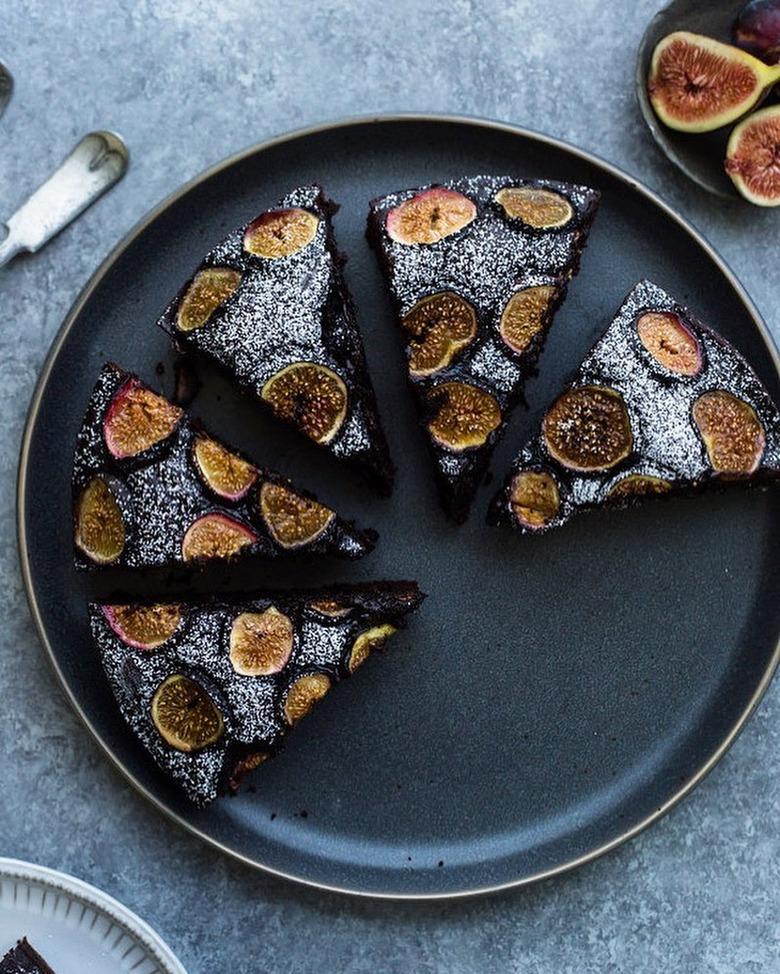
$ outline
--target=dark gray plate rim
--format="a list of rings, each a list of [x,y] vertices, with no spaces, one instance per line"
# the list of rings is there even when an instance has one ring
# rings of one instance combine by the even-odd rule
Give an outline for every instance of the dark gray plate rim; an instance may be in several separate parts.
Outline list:
[[[776,645],[765,670],[746,706],[721,742],[697,770],[663,805],[610,841],[553,868],[498,884],[453,891],[415,893],[372,891],[323,883],[279,870],[244,855],[186,821],[157,798],[129,771],[103,738],[77,700],[62,671],[44,625],[33,582],[26,535],[26,491],[30,448],[43,394],[59,352],[88,300],[112,265],[136,237],[172,205],[203,181],[254,155],[258,155],[275,146],[329,130],[400,121],[447,123],[499,131],[560,149],[604,171],[647,199],[678,224],[707,255],[733,288],[757,328],[776,371],[780,374],[780,354],[760,313],[729,267],[697,230],[650,189],[618,167],[565,141],[505,122],[455,114],[395,113],[345,118],[298,129],[247,148],[211,166],[163,200],[131,229],[106,257],[81,291],[54,339],[45,360],[31,400],[21,445],[17,482],[17,534],[22,576],[28,603],[44,650],[68,701],[108,759],[130,784],[163,814],[211,846],[245,864],[266,873],[323,890],[378,899],[407,900],[458,899],[526,886],[567,872],[596,859],[623,844],[662,817],[698,785],[729,749],[764,695],[780,662],[780,640]]]

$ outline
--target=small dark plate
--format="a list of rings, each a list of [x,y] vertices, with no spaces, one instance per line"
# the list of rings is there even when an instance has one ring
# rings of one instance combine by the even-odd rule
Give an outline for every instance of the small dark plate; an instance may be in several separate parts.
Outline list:
[[[504,172],[579,181],[601,188],[604,202],[581,266],[527,393],[531,412],[517,416],[492,465],[497,477],[630,287],[645,275],[667,288],[739,346],[777,397],[778,359],[764,326],[743,290],[707,244],[657,197],[611,166],[565,144],[506,125],[457,118],[397,117],[342,122],[286,136],[228,159],[167,200],[123,241],[86,286],[53,345],[32,403],[21,457],[18,518],[22,566],[32,610],[49,656],[73,705],[107,754],[142,793],[173,818],[216,846],[256,866],[316,885],[361,893],[402,897],[459,895],[526,883],[586,861],[635,834],[686,794],[723,754],[760,698],[778,661],[780,578],[774,569],[780,544],[780,511],[769,493],[747,491],[654,503],[632,512],[584,515],[561,531],[535,539],[484,526],[484,514],[493,486],[484,486],[469,522],[460,529],[447,522],[438,505],[425,444],[406,387],[402,355],[379,272],[363,236],[368,199],[383,192],[467,173]],[[378,550],[358,564],[289,562],[221,573],[218,587],[317,583],[330,579],[417,578],[430,597],[389,651],[328,697],[292,736],[287,752],[254,775],[256,791],[194,811],[164,779],[124,726],[91,650],[85,611],[87,597],[109,591],[111,578],[78,576],[71,564],[69,481],[74,441],[94,378],[109,356],[155,383],[155,364],[165,363],[161,386],[171,392],[172,355],[153,319],[202,255],[226,230],[273,203],[293,186],[318,178],[342,205],[335,230],[350,259],[346,274],[355,294],[382,412],[400,475],[392,499],[378,499],[323,454],[273,424],[220,380],[209,376],[193,408],[216,432],[295,476],[345,511],[382,532]],[[135,578],[135,591],[149,591],[150,582]]]
[[[647,81],[654,48],[663,37],[675,31],[684,30],[709,36],[726,43],[731,43],[731,28],[746,0],[720,0],[703,3],[699,0],[676,0],[659,12],[650,23],[641,41],[637,58],[636,89],[641,112],[655,140],[666,155],[678,168],[703,188],[719,196],[744,201],[724,170],[727,142],[734,125],[728,125],[711,133],[692,134],[679,132],[664,125],[655,114],[647,93]]]

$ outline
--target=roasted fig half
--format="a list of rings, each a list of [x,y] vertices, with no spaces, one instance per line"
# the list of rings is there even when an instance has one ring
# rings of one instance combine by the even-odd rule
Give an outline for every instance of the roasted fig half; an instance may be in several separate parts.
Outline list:
[[[677,314],[669,311],[650,311],[641,315],[636,322],[637,332],[643,346],[658,363],[673,373],[683,376],[693,376],[700,372],[702,365],[702,356],[699,342]]]
[[[277,259],[290,256],[300,251],[310,243],[316,235],[319,223],[318,217],[306,210],[297,208],[268,211],[251,222],[244,233],[244,248],[250,253],[268,259]]]
[[[435,243],[461,230],[475,219],[477,212],[475,203],[462,193],[443,187],[433,187],[418,194],[389,211],[386,218],[386,229],[392,240],[405,245],[426,244]]]
[[[557,516],[560,508],[560,498],[557,483],[551,474],[545,471],[524,470],[518,473],[513,477],[510,487],[509,503],[514,516],[522,527],[532,530],[541,529]]]
[[[270,675],[280,672],[289,660],[293,647],[293,625],[289,617],[277,610],[273,605],[259,613],[243,613],[236,618],[232,625],[229,642],[229,657],[234,670],[241,675],[252,676]]]
[[[176,327],[181,331],[188,332],[200,328],[208,322],[216,310],[230,298],[239,286],[241,276],[237,271],[226,267],[209,267],[197,273],[181,299],[176,315]]]
[[[382,647],[389,637],[397,631],[395,627],[389,624],[383,624],[372,628],[360,634],[352,645],[347,663],[349,673],[354,672],[367,659],[371,652]]]
[[[752,406],[723,389],[715,389],[702,394],[693,405],[693,419],[704,444],[713,470],[724,477],[736,477],[749,475],[757,469],[763,456],[766,442],[764,427]]]
[[[328,598],[311,601],[308,607],[315,612],[328,618],[332,618],[336,619],[344,617],[350,613],[351,607],[343,604],[337,600]]]
[[[217,559],[228,559],[236,555],[245,547],[257,542],[257,536],[253,530],[242,522],[223,514],[215,512],[203,515],[192,523],[186,532],[182,544],[182,556],[185,561]]]
[[[557,293],[557,289],[550,285],[539,285],[525,288],[514,293],[509,299],[501,315],[499,329],[502,339],[513,352],[521,354],[528,350],[536,336],[542,331],[549,313],[550,307]]]
[[[546,414],[542,426],[543,438],[550,455],[565,467],[575,471],[592,472],[607,470],[619,463],[630,454],[633,444],[630,420],[623,398],[617,391],[602,386],[580,386],[566,391],[555,401]]]
[[[227,784],[228,791],[233,795],[237,794],[246,775],[255,770],[266,760],[270,757],[269,753],[264,751],[256,751],[237,761],[228,777]]]
[[[747,200],[759,206],[770,207],[780,205],[780,105],[774,105],[758,111],[736,126],[729,138],[725,168],[737,189]]]
[[[732,37],[734,44],[769,64],[780,63],[780,0],[750,0],[741,10],[733,26]]]
[[[501,206],[508,217],[519,220],[535,229],[557,229],[567,224],[575,212],[567,197],[551,190],[530,186],[505,187],[496,194],[496,202]]]
[[[314,705],[326,695],[331,686],[331,679],[324,673],[311,673],[302,676],[289,688],[284,706],[284,712],[287,722],[292,725],[296,723],[310,712]]]
[[[654,51],[648,81],[648,92],[651,103],[660,120],[673,129],[688,132],[706,132],[722,127],[736,120],[752,109],[780,76],[780,68],[771,67],[742,50],[701,35],[680,31],[668,35],[659,42]]]
[[[408,364],[410,374],[415,377],[429,376],[448,366],[458,352],[473,340],[477,329],[476,313],[470,303],[453,292],[442,292],[422,298],[403,316],[402,325],[409,336],[409,353]]]
[[[278,544],[287,549],[299,548],[313,542],[325,532],[335,517],[334,511],[311,499],[301,496],[283,485],[267,482],[262,485],[260,493],[260,505],[263,518],[273,538]]]
[[[200,435],[194,440],[193,453],[197,468],[205,484],[218,496],[229,500],[236,501],[244,497],[257,479],[258,473],[255,467],[247,461],[232,453],[216,441],[204,435]]]
[[[118,459],[136,456],[170,436],[177,426],[183,414],[182,410],[154,393],[135,378],[129,378],[116,392],[106,412],[103,424],[104,439],[109,452]]]
[[[429,400],[436,405],[436,413],[428,424],[428,430],[435,441],[440,445],[457,452],[483,445],[501,423],[501,411],[498,403],[492,395],[476,386],[462,382],[450,381],[434,386],[429,393]]]
[[[297,427],[303,433],[319,444],[329,444],[340,430],[346,417],[348,397],[345,382],[334,372],[325,366],[309,362],[298,362],[285,367],[269,379],[262,389],[261,396],[271,407],[276,415]]]
[[[174,749],[186,753],[199,751],[217,742],[224,734],[224,722],[221,712],[203,687],[193,680],[181,674],[172,674],[160,685],[153,696],[151,706],[151,718],[160,735]]]
[[[161,603],[150,605],[139,604],[109,605],[103,606],[103,612],[111,628],[122,641],[133,648],[146,651],[153,650],[164,644],[175,633],[181,622],[183,615],[183,607],[178,604]]]
[[[667,479],[652,475],[644,474],[630,474],[617,481],[611,488],[607,496],[611,500],[616,501],[627,500],[634,497],[641,497],[668,493],[672,488],[672,483]]]
[[[75,542],[80,551],[96,564],[104,565],[113,563],[121,556],[127,536],[122,512],[109,480],[97,475],[85,486],[76,504],[75,519]]]

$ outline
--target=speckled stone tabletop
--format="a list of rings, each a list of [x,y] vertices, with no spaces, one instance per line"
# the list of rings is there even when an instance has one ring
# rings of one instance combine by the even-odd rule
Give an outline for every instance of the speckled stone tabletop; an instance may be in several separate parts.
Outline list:
[[[534,888],[470,902],[401,905],[327,895],[256,874],[211,851],[161,817],[110,768],[63,699],[38,644],[22,590],[15,540],[15,479],[19,444],[28,402],[48,346],[76,294],[108,251],[145,211],[204,167],[253,142],[296,127],[356,113],[425,109],[489,116],[533,127],[596,152],[646,182],[704,232],[744,283],[776,335],[780,335],[778,214],[710,199],[670,168],[651,142],[637,111],[633,90],[634,54],[643,30],[660,0],[608,3],[603,0],[393,0],[285,0],[115,0],[5,0],[0,54],[17,78],[14,100],[0,123],[0,215],[8,215],[84,132],[104,126],[121,131],[133,153],[132,169],[122,184],[38,255],[22,258],[0,272],[3,306],[0,351],[2,426],[0,436],[0,570],[5,603],[0,634],[0,852],[71,872],[119,898],[158,929],[192,972],[506,972],[780,971],[780,688],[776,682],[733,749],[691,797],[652,829],[600,861]]]

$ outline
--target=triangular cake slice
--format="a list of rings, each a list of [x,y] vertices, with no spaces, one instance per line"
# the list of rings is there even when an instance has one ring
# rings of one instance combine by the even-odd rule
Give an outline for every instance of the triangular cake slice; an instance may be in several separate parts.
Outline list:
[[[27,939],[23,938],[0,959],[0,974],[54,974],[53,970],[36,950],[32,946]]]
[[[91,568],[111,565],[133,568],[173,567],[254,555],[268,557],[299,552],[331,554],[358,559],[374,548],[376,532],[359,529],[276,472],[264,469],[210,435],[197,420],[144,385],[137,376],[109,363],[103,368],[91,397],[77,442],[73,474],[74,534],[77,568]]]
[[[520,453],[490,511],[490,523],[509,523],[525,531],[540,531],[559,526],[580,510],[601,505],[625,506],[647,496],[692,491],[734,484],[777,482],[780,478],[780,413],[758,378],[737,350],[657,285],[644,280],[631,291],[606,331],[589,352],[572,381],[547,410],[537,433]]]
[[[326,198],[318,184],[295,189],[271,209],[235,230],[209,252],[158,321],[180,348],[204,355],[224,369],[244,391],[335,456],[359,467],[382,493],[390,492],[394,471],[381,425],[353,304],[341,271],[346,258],[336,248],[331,219],[338,207]]]
[[[380,582],[353,586],[344,585],[311,592],[261,594],[238,601],[195,604],[119,605],[90,605],[91,629],[102,663],[123,716],[159,767],[198,805],[204,806],[226,791],[237,791],[242,776],[279,750],[288,732],[336,682],[351,675],[404,621],[424,599],[414,582]]]
[[[521,396],[525,378],[533,372],[554,313],[566,295],[567,284],[576,271],[599,200],[599,192],[588,187],[546,180],[522,180],[507,176],[477,176],[390,194],[371,202],[367,233],[385,274],[405,345],[410,379],[433,456],[441,501],[447,513],[457,522],[465,520],[476,491],[487,470],[493,449]]]

